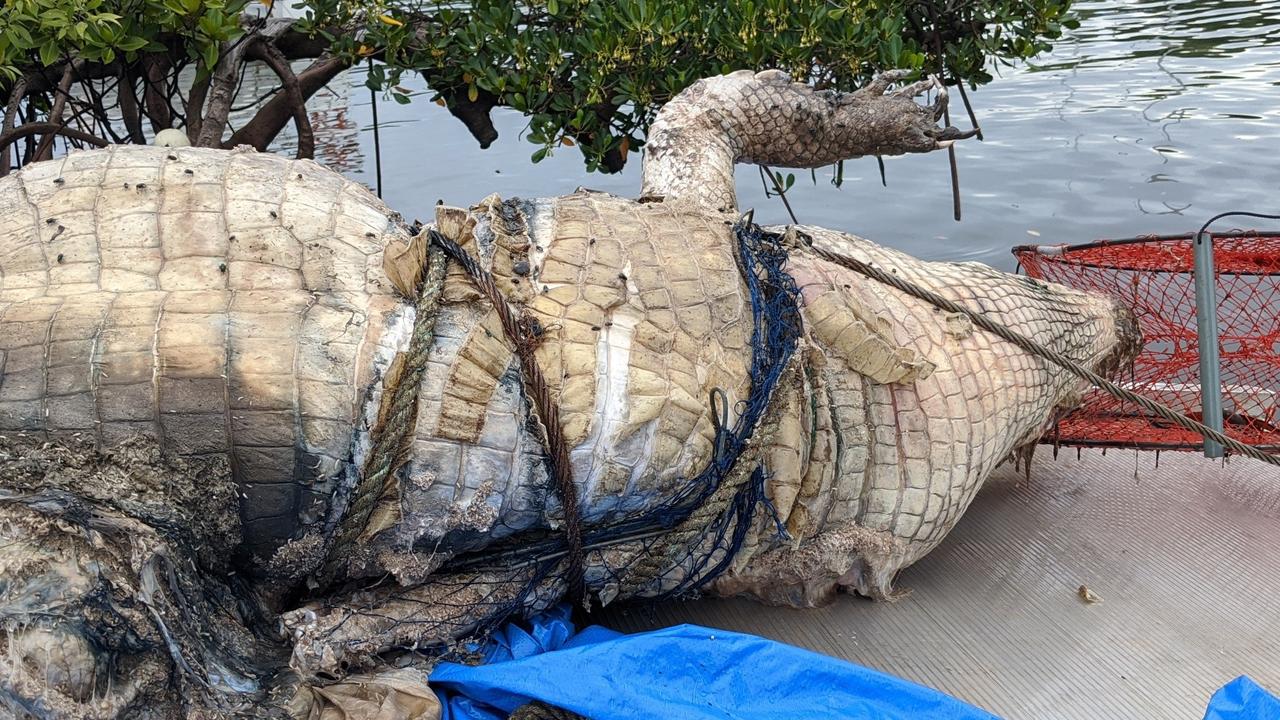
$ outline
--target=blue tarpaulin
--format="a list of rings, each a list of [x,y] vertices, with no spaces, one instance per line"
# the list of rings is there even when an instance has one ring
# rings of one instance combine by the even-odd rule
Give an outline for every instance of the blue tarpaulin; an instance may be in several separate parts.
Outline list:
[[[693,720],[750,720],[856,718],[883,720],[995,720],[994,716],[934,690],[840,660],[754,636],[686,625],[627,636],[595,625],[574,636],[567,609],[533,619],[527,628],[509,624],[484,649],[486,665],[470,666],[449,663],[438,665],[429,678],[444,704],[443,720],[501,720],[517,707],[535,699],[598,720],[631,720],[638,717],[666,717]]]
[[[594,625],[575,635],[568,608],[563,605],[524,624],[509,623],[483,646],[484,665],[470,666],[444,662],[431,673],[430,684],[441,697],[444,720],[504,720],[512,710],[535,699],[598,720],[630,720],[637,717],[665,717],[695,720],[751,720],[852,718],[882,720],[999,720],[995,716],[934,690],[857,665],[754,636],[688,625],[628,636]],[[1212,698],[1203,720],[1280,720],[1280,700],[1243,675],[1220,689]]]
[[[1280,699],[1269,693],[1250,678],[1242,676],[1232,681],[1216,692],[1211,699],[1203,720],[1280,720]]]

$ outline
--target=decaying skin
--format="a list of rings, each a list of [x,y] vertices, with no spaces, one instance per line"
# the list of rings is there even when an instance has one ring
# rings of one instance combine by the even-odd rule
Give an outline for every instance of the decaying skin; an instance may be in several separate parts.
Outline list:
[[[325,549],[324,538],[356,485],[386,389],[401,374],[394,360],[408,345],[415,319],[413,294],[426,240],[362,188],[310,163],[251,153],[181,148],[116,147],[37,164],[0,181],[0,432],[58,448],[85,441],[107,449],[140,435],[172,462],[211,457],[226,463],[239,495],[240,565],[268,604],[282,611],[296,670],[338,673],[390,648],[446,643],[474,630],[503,602],[519,612],[552,603],[566,590],[559,572],[540,577],[532,565],[456,568],[448,561],[501,544],[518,547],[558,534],[562,518],[511,345],[490,305],[456,264],[448,270],[411,434],[409,459],[357,544],[340,554],[348,586],[295,606]],[[779,228],[802,299],[802,339],[743,458],[702,507],[662,536],[591,550],[586,569],[587,588],[599,601],[660,595],[706,570],[689,562],[691,551],[715,555],[719,548],[702,533],[761,464],[773,513],[757,513],[713,591],[799,605],[819,603],[841,588],[887,598],[896,573],[931,550],[955,524],[992,468],[1040,432],[1083,388],[1068,375],[935,309],[813,255],[811,245],[886,267],[1091,367],[1113,367],[1137,348],[1132,319],[1110,300],[968,264],[926,263],[853,236],[812,227]],[[934,125],[939,111],[909,101],[924,85],[886,96],[887,78],[849,97],[814,92],[777,73],[735,74],[693,85],[657,121],[645,166],[645,203],[589,192],[533,201],[486,199],[472,209],[440,208],[434,226],[489,268],[503,292],[544,330],[535,355],[560,407],[583,521],[589,529],[666,502],[712,459],[715,442],[711,391],[722,391],[732,409],[751,392],[751,309],[732,232],[732,163],[738,159],[802,166],[860,154],[926,151],[960,134]],[[37,511],[0,495],[0,507],[24,528],[40,522]],[[5,493],[57,484],[58,473],[44,473],[20,489],[0,482]],[[61,556],[39,572],[85,573]],[[22,621],[25,634],[63,631],[61,626]],[[113,574],[141,572],[121,558],[107,564]],[[147,489],[148,503],[190,502]],[[109,506],[144,526],[150,516]],[[208,679],[207,666],[187,663],[191,675]]]
[[[649,130],[645,147],[642,197],[689,203],[730,212],[735,209],[734,165],[739,162],[775,166],[817,168],[845,159],[874,155],[884,156],[928,152],[974,134],[937,126],[947,105],[947,90],[932,78],[889,92],[889,85],[908,76],[906,71],[883,72],[864,88],[852,93],[820,91],[792,82],[787,74],[777,70],[758,73],[741,71],[696,82],[667,104]],[[938,89],[938,97],[930,107],[918,105],[913,98],[932,87]]]
[[[255,602],[228,574],[230,554],[240,540],[234,487],[225,458],[212,456],[182,459],[163,454],[155,443],[136,438],[104,451],[88,438],[68,438],[62,443],[46,443],[29,436],[0,436],[0,649],[0,713],[7,717],[100,717],[175,718],[203,708],[231,711],[244,705],[273,666],[282,667],[285,654],[260,642],[250,630]]]

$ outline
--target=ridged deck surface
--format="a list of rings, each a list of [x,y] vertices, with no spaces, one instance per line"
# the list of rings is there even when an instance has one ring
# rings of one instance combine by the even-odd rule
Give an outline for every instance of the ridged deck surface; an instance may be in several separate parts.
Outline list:
[[[706,600],[612,611],[598,620],[625,632],[688,622],[763,635],[924,683],[1008,718],[1200,718],[1212,692],[1239,674],[1247,674],[1276,693],[1280,686],[1280,472],[1255,461],[1233,460],[1227,465],[1188,454],[1152,453],[1086,451],[1079,461],[1074,450],[1064,450],[1056,461],[1042,448],[1028,484],[1008,466],[998,471],[945,542],[900,577],[913,594],[896,604],[878,604],[843,595],[827,608],[803,611],[764,607],[750,602]],[[1076,592],[1083,583],[1104,600],[1087,605]]]

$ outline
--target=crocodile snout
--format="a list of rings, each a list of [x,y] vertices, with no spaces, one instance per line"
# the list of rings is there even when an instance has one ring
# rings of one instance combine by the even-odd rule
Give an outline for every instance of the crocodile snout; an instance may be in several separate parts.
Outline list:
[[[1143,336],[1136,315],[1129,307],[1117,301],[1113,301],[1112,315],[1116,340],[1115,344],[1111,351],[1104,355],[1095,367],[1095,371],[1105,376],[1110,377],[1120,370],[1131,366],[1143,347]]]

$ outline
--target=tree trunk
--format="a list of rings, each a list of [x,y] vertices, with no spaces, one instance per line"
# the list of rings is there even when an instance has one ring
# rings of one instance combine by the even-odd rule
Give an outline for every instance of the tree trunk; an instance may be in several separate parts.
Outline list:
[[[169,105],[170,97],[170,90],[168,82],[168,72],[171,67],[169,58],[161,54],[149,54],[142,57],[145,84],[144,99],[146,113],[151,123],[154,133],[172,127],[172,117]]]
[[[296,117],[295,112],[296,103],[287,94],[278,93],[257,112],[251,121],[231,136],[222,146],[233,147],[240,145],[250,145],[261,151],[265,150],[287,123]],[[318,60],[297,76],[298,89],[305,101],[350,66],[346,61],[335,57],[325,57]]]
[[[145,144],[146,140],[141,123],[141,112],[132,73],[126,69],[121,72],[117,93],[122,113],[123,121],[131,142],[137,144]]]

